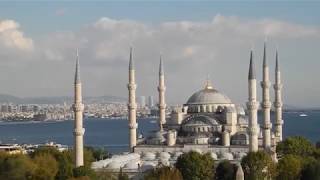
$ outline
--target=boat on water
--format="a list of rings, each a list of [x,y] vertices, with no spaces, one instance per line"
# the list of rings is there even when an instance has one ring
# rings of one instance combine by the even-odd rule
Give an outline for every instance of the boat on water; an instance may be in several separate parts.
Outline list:
[[[309,115],[303,113],[299,115],[301,117],[305,117]]]

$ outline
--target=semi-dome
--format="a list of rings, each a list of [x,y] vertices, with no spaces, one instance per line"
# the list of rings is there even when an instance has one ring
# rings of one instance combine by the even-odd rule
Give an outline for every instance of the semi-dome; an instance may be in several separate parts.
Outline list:
[[[226,96],[215,89],[209,84],[211,83],[207,83],[204,89],[201,90],[194,93],[188,100],[186,104],[190,105],[195,104],[230,104],[232,103],[230,99]]]

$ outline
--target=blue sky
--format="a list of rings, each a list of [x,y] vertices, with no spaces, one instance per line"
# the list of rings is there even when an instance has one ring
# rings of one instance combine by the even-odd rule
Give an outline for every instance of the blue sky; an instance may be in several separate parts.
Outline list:
[[[270,78],[273,82],[274,58],[276,49],[278,46],[283,77],[285,103],[297,106],[320,107],[320,83],[318,67],[320,67],[320,1],[166,1],[54,1],[19,1],[0,1],[0,82],[2,86],[0,93],[22,96],[71,96],[75,53],[76,48],[80,49],[81,66],[84,90],[84,94],[89,96],[110,95],[126,97],[128,50],[132,44],[137,67],[138,95],[156,95],[158,57],[161,51],[165,63],[168,104],[183,104],[193,92],[202,88],[208,73],[215,87],[226,94],[236,103],[244,103],[247,98],[247,78],[249,51],[253,46],[259,82],[261,78],[262,45],[267,36],[267,52],[270,69]],[[259,86],[258,93],[262,91]]]

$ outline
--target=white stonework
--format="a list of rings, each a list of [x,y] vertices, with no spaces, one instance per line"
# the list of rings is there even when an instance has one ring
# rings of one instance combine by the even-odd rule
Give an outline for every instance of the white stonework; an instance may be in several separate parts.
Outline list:
[[[277,142],[282,141],[283,136],[282,133],[283,120],[282,119],[282,101],[281,88],[282,90],[281,76],[280,69],[278,61],[278,52],[276,52],[276,59],[275,78],[275,85],[274,83],[275,97],[274,105],[275,111],[275,136],[277,140]]]
[[[166,114],[165,112],[166,108],[165,99],[165,88],[166,90],[165,84],[164,73],[162,61],[161,57],[160,57],[159,74],[159,83],[158,88],[159,98],[159,102],[158,106],[159,110],[159,121],[160,131],[163,131],[163,124],[167,123],[166,122]]]
[[[266,53],[266,44],[264,44],[263,66],[263,80],[261,81],[262,93],[262,101],[261,105],[262,109],[263,117],[262,129],[263,133],[263,146],[265,149],[269,149],[271,146],[271,129],[270,112],[271,106],[270,97],[270,93],[269,88],[270,90],[269,72],[269,68],[267,64]]]
[[[129,144],[130,152],[134,151],[133,150],[133,147],[135,147],[137,143],[137,138],[136,131],[137,127],[136,118],[136,111],[137,107],[136,102],[136,90],[135,77],[135,73],[133,61],[132,56],[132,47],[130,50],[129,70],[129,82],[127,86],[128,88],[129,93],[128,102],[128,115],[129,125],[128,123],[129,131]]]
[[[74,140],[75,158],[75,167],[79,167],[84,165],[83,154],[83,137],[85,130],[83,127],[83,114],[84,106],[82,103],[82,91],[81,87],[79,63],[78,51],[77,50],[76,70],[75,74],[74,91],[74,101],[73,108],[75,120],[74,121],[74,133],[73,131],[74,136]]]
[[[251,50],[250,57],[249,77],[248,79],[249,101],[247,102],[247,106],[249,117],[249,150],[250,152],[254,152],[258,151],[258,137],[259,131],[258,133],[257,113],[258,105],[256,93],[256,83],[254,66],[253,59],[253,54]]]

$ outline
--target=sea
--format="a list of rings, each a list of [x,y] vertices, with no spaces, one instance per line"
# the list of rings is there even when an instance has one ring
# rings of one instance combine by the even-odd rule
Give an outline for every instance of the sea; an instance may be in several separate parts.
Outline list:
[[[54,142],[72,147],[73,141],[73,120],[68,120],[66,121],[57,121],[35,122],[0,122],[0,142],[3,143],[32,144],[42,144],[48,142]],[[128,123],[127,119],[107,119],[91,118],[84,120],[85,135],[84,136],[84,142],[86,146],[90,146],[102,148],[112,153],[120,153],[128,150]],[[320,140],[320,112],[311,111],[309,112],[304,112],[308,116],[300,116],[301,113],[297,112],[289,112],[283,113],[284,125],[283,134],[284,132],[284,137],[293,136],[304,136],[314,143]],[[153,118],[145,118],[141,119],[138,119],[138,134],[147,135],[149,131],[158,130],[157,119]]]

